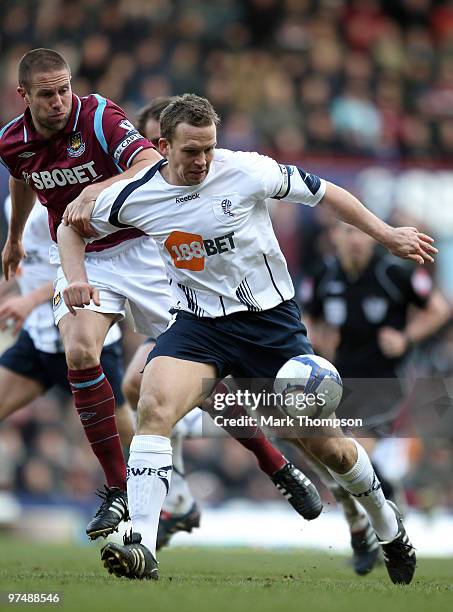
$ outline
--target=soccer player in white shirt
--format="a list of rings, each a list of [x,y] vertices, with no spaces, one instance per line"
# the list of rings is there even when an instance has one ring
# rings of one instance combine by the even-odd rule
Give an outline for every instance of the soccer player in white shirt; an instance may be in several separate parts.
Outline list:
[[[186,437],[196,437],[202,435],[203,413],[198,409],[194,409],[178,422],[173,431],[171,439],[173,468],[170,488],[162,509],[157,537],[157,550],[168,543],[173,533],[177,531],[190,531],[200,523],[200,512],[184,476],[183,442]],[[336,499],[342,506],[351,531],[351,543],[353,550],[353,568],[360,575],[368,573],[376,563],[379,551],[378,541],[366,515],[349,493],[340,487],[323,465],[310,457],[310,461],[323,482],[329,488]],[[137,349],[127,368],[123,381],[122,390],[130,405],[136,409],[139,399],[142,374],[149,354],[155,343],[154,338],[148,338]],[[136,118],[136,125],[139,132],[147,137],[157,148],[160,140],[160,117],[164,109],[174,100],[170,97],[156,98],[139,112]],[[268,444],[254,431],[250,438],[238,438],[249,448],[264,454]],[[267,461],[268,468],[266,473],[270,476],[276,465]]]
[[[178,531],[190,531],[200,523],[200,511],[192,495],[184,474],[183,447],[183,439],[201,437],[203,430],[203,413],[199,408],[195,408],[176,424],[171,436],[172,450],[172,475],[170,487],[162,509],[157,538],[157,550],[168,543],[172,535]],[[318,516],[322,509],[322,503],[316,489],[305,477],[302,481],[300,470],[291,464],[277,448],[271,444],[259,427],[238,428],[233,426],[224,427],[244,448],[253,453],[261,470],[265,473],[297,512],[307,520],[312,520]],[[123,381],[123,392],[130,405],[136,409],[139,399],[142,374],[149,354],[155,343],[155,338],[149,337],[139,346],[127,368]],[[157,147],[160,139],[160,116],[165,107],[174,99],[168,98],[156,98],[139,112],[136,123],[137,129]],[[236,420],[248,416],[246,411],[242,406],[227,406],[221,417]],[[153,240],[149,239],[141,253],[142,264],[146,261],[148,251],[153,262],[157,248]],[[233,383],[229,380],[219,383],[213,395],[227,392]],[[213,415],[219,416],[211,404],[209,411]],[[173,305],[169,302],[168,311]],[[203,409],[209,410],[206,404]]]
[[[345,190],[293,166],[285,166],[255,153],[236,153],[225,150],[215,151],[217,116],[208,100],[190,94],[175,99],[162,113],[160,149],[166,159],[106,189],[90,207],[92,228],[102,237],[125,227],[137,227],[156,240],[175,296],[175,318],[157,341],[144,372],[138,411],[138,429],[132,443],[128,469],[128,499],[133,531],[122,546],[108,543],[101,552],[105,566],[116,575],[132,578],[158,578],[154,553],[159,514],[171,477],[171,449],[169,435],[175,423],[209,394],[218,378],[230,373],[239,378],[273,378],[289,357],[312,351],[294,299],[294,290],[264,202],[269,196],[312,206],[321,204],[342,219],[369,234],[396,255],[422,263],[436,252],[431,239],[414,228],[393,228],[381,221]],[[381,542],[390,578],[395,583],[410,583],[415,570],[415,552],[409,541],[397,508],[385,499],[366,452],[354,439],[339,436],[303,439],[304,447],[324,464],[338,483],[360,500]],[[84,267],[85,242],[71,226],[61,226],[58,235],[62,263],[68,283],[63,293],[68,308],[76,315],[75,307],[99,301],[99,290],[89,284]],[[212,380],[212,386],[202,385],[202,380]]]

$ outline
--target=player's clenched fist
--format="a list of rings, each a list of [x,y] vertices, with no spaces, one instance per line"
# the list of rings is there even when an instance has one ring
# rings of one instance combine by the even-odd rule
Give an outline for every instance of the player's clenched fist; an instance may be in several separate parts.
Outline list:
[[[76,229],[83,237],[96,237],[97,233],[93,229],[90,223],[91,214],[94,207],[95,201],[99,191],[98,186],[95,186],[95,191],[89,188],[87,188],[77,197],[69,203],[64,212],[62,221],[66,225],[70,225]]]
[[[22,244],[20,241],[14,242],[7,239],[2,254],[2,259],[3,273],[7,281],[14,276],[22,260],[26,254]]]
[[[385,242],[385,245],[393,255],[406,259],[409,259],[423,265],[426,261],[434,263],[433,257],[438,251],[433,245],[434,239],[427,235],[420,232],[415,227],[400,227],[396,228],[392,228]]]
[[[76,307],[82,308],[86,305],[89,305],[92,300],[96,306],[100,306],[99,290],[88,283],[83,281],[70,283],[64,290],[63,293],[63,299],[71,314],[76,315]]]

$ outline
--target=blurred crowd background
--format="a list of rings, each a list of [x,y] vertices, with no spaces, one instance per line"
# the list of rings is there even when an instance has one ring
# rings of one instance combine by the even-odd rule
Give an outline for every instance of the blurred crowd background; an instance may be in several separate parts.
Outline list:
[[[453,156],[453,1],[418,0],[35,0],[0,1],[0,125],[24,111],[16,91],[18,59],[31,47],[52,47],[63,53],[72,67],[74,91],[80,96],[95,91],[121,104],[132,119],[139,108],[157,96],[194,92],[208,97],[222,116],[219,145],[227,148],[268,152],[280,161],[294,162],[355,192],[372,209],[388,220],[419,225],[435,236],[441,253],[432,275],[449,299],[453,299],[453,174],[449,169]],[[102,483],[101,471],[88,449],[70,399],[51,393],[0,425],[0,490],[12,490],[24,500],[93,502],[93,490]],[[255,460],[234,443],[226,440],[202,440],[187,442],[187,470],[201,504],[219,504],[236,496],[259,500],[277,497],[275,489],[256,468]],[[399,459],[397,474],[404,482],[408,503],[427,511],[439,506],[453,509],[453,431],[443,439],[405,444],[404,459]],[[278,203],[273,210],[274,223],[298,291],[317,259],[332,250],[325,230],[329,222],[315,210]],[[438,336],[417,350],[408,364],[413,374],[452,376],[453,367],[453,332],[449,326]],[[7,194],[7,173],[0,173],[0,197]]]
[[[3,121],[22,111],[21,102],[15,92],[17,61],[27,49],[44,45],[60,50],[68,58],[74,74],[73,87],[81,96],[95,90],[123,105],[131,113],[154,97],[189,91],[208,96],[223,117],[222,145],[244,149],[269,148],[283,156],[322,153],[340,149],[345,154],[373,156],[382,159],[444,159],[453,155],[453,2],[426,0],[197,0],[16,0],[12,3],[2,0],[0,117]]]

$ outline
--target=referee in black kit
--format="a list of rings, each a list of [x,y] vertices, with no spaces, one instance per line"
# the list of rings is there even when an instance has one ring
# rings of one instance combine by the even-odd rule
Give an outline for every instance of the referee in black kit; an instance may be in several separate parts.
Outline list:
[[[380,379],[361,388],[366,390],[366,395],[358,398],[362,403],[356,416],[363,416],[365,424],[386,426],[396,416],[403,391],[397,380],[386,382],[382,379],[397,379],[401,374],[401,365],[412,346],[430,337],[449,319],[451,313],[449,305],[439,290],[434,288],[431,278],[424,268],[409,265],[378,249],[372,239],[351,226],[337,221],[330,231],[337,255],[326,259],[310,279],[305,280],[300,295],[304,308],[304,315],[315,351],[332,359],[344,379]]]
[[[325,259],[301,293],[305,314],[309,318],[316,343],[316,325],[321,322],[326,323],[338,337],[334,361],[343,378],[390,378],[397,377],[402,360],[413,345],[428,338],[438,330],[450,317],[450,307],[438,289],[434,289],[431,278],[425,269],[413,266],[375,248],[374,241],[354,227],[338,221],[332,229],[332,238],[338,256]]]

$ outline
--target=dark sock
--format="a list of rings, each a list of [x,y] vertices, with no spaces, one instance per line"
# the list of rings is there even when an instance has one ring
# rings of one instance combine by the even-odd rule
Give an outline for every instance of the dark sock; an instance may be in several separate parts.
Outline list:
[[[104,471],[108,487],[116,486],[123,490],[126,490],[126,467],[115,418],[115,401],[111,387],[103,372],[101,365],[81,370],[68,370],[68,378],[74,399],[75,405],[88,440]]]

